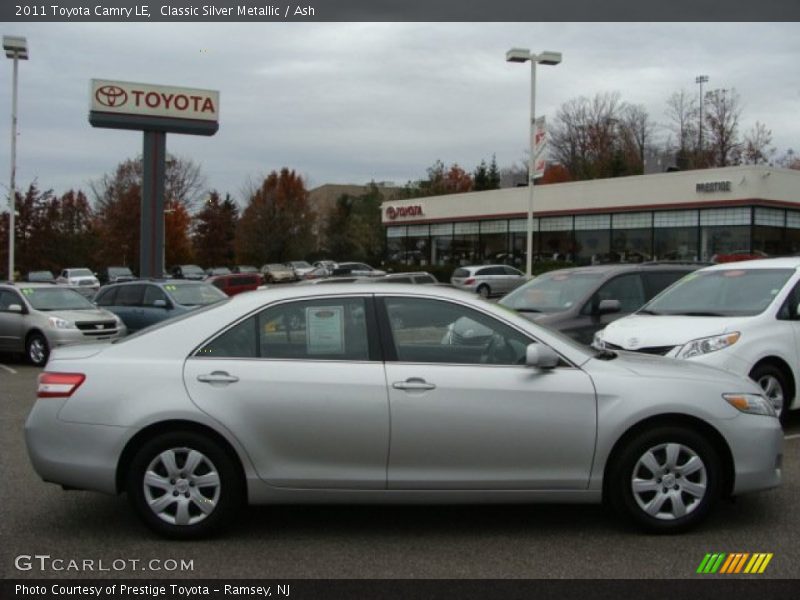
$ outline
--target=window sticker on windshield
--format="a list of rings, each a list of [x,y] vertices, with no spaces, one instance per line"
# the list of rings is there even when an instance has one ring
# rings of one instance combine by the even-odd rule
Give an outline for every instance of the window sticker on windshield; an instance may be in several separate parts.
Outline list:
[[[31,288],[23,288],[20,290],[22,294],[28,296],[33,294],[34,292],[35,291]]]
[[[723,277],[739,277],[743,276],[748,272],[744,270],[731,270],[729,271],[725,271],[723,275],[725,276]]]
[[[307,341],[307,350],[309,354],[344,354],[344,306],[327,306],[325,307],[306,307]]]
[[[169,291],[176,291],[177,289],[178,288],[174,285],[165,285],[164,288],[165,289]]]

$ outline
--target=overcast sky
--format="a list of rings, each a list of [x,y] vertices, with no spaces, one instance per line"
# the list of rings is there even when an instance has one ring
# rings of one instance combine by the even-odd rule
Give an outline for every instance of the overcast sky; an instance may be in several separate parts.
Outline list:
[[[705,89],[736,87],[743,101],[742,132],[759,120],[770,128],[779,154],[800,144],[800,23],[493,24],[489,23],[263,23],[252,24],[4,23],[2,34],[27,36],[31,59],[21,63],[17,186],[26,187],[32,180],[61,194],[71,188],[84,188],[125,159],[141,153],[142,133],[93,128],[88,124],[89,79],[100,78],[220,90],[220,130],[213,138],[168,134],[167,150],[200,163],[209,187],[240,197],[246,182],[285,166],[304,174],[309,188],[328,183],[405,182],[421,178],[437,158],[470,169],[495,154],[500,167],[522,162],[526,152],[530,78],[528,66],[504,62],[505,51],[514,46],[563,52],[563,62],[555,67],[541,66],[537,72],[537,113],[553,117],[561,103],[578,96],[619,90],[624,101],[644,104],[655,122],[666,125],[666,98],[682,88],[696,95],[695,76],[705,74],[710,80]],[[0,186],[8,187],[11,61],[5,60],[0,72]]]

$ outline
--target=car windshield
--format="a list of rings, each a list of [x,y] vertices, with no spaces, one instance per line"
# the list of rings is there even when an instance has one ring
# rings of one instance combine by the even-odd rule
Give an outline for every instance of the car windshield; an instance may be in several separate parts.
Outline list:
[[[214,286],[203,283],[194,285],[178,284],[168,284],[163,287],[172,297],[177,304],[188,306],[197,306],[213,304],[227,298],[226,294]]]
[[[576,272],[554,271],[539,276],[502,298],[499,303],[504,306],[522,312],[530,312],[553,313],[567,310],[581,302],[603,277],[602,273],[574,271]]]
[[[311,268],[311,266],[308,262],[302,261],[294,261],[290,263],[294,268],[300,268],[304,269]]]
[[[795,270],[790,269],[751,269],[743,268],[705,271],[696,272],[688,275],[656,297],[641,310],[642,314],[697,316],[751,316],[763,312],[780,292]]]
[[[199,266],[195,265],[185,265],[180,268],[184,274],[192,273],[193,274],[204,274],[204,272]]]
[[[82,310],[96,308],[93,304],[83,296],[74,290],[66,287],[57,286],[59,287],[25,287],[20,290],[23,295],[34,309],[42,311],[65,310]]]
[[[108,272],[109,276],[113,277],[124,276],[132,276],[132,273],[130,269],[126,267],[109,267]]]
[[[92,277],[95,275],[88,269],[73,269],[68,272],[70,277]]]

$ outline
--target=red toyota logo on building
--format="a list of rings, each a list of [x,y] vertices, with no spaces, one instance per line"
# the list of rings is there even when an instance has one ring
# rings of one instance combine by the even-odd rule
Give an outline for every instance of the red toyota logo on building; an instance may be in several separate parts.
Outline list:
[[[103,105],[112,108],[120,106],[126,103],[128,99],[127,93],[120,87],[111,85],[107,85],[97,89],[95,93],[95,97],[98,102]]]
[[[386,214],[389,220],[394,220],[400,217],[422,216],[423,214],[422,207],[418,205],[413,205],[411,206],[407,206],[397,207],[391,206],[386,209]]]

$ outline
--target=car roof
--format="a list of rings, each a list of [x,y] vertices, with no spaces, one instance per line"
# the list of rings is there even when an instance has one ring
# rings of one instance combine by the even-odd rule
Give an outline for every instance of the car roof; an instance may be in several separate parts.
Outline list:
[[[543,275],[551,273],[592,273],[607,276],[615,275],[619,273],[645,271],[643,272],[670,270],[687,271],[687,272],[699,269],[709,264],[705,263],[676,262],[663,262],[625,263],[614,263],[563,268],[543,273]]]
[[[72,287],[62,286],[55,286],[50,282],[37,282],[17,281],[13,282],[7,281],[0,282],[0,286],[8,288],[29,288],[34,287],[52,289],[73,289]]]
[[[778,268],[789,269],[796,269],[800,268],[800,257],[780,257],[778,258],[764,258],[718,264],[703,269],[704,271],[715,270],[744,269],[774,269]]]
[[[200,285],[206,283],[206,281],[191,280],[183,279],[141,278],[136,280],[111,283],[104,286],[102,289],[106,289],[117,286],[125,286],[146,284],[148,283],[156,285]]]

